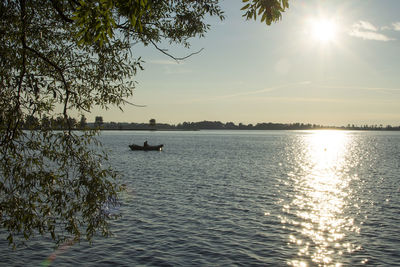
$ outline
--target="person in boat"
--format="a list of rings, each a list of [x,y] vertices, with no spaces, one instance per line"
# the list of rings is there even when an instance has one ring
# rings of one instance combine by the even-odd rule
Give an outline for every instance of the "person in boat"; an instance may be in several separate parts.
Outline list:
[[[148,144],[147,139],[144,143],[144,147],[148,147]]]

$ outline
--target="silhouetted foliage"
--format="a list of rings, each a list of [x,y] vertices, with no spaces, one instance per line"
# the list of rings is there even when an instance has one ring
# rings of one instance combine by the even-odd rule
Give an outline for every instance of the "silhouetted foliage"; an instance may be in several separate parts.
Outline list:
[[[87,124],[87,120],[85,116],[83,115],[81,115],[81,118],[79,123],[79,127],[82,131],[83,130],[86,128]]]
[[[150,119],[149,122],[149,126],[153,128],[156,126],[156,120],[154,119]]]
[[[100,128],[103,124],[103,117],[101,116],[96,116],[95,119],[95,126],[96,128]]]
[[[246,3],[242,8],[245,12],[244,17],[249,20],[252,19],[256,20],[259,15],[261,22],[265,22],[268,25],[281,19],[283,13],[289,6],[289,0],[242,0],[242,2]]]
[[[133,78],[138,71],[143,69],[141,57],[135,54],[132,48],[137,43],[150,45],[177,60],[182,59],[169,54],[158,45],[163,41],[189,47],[190,37],[203,37],[210,26],[204,21],[208,15],[224,19],[218,0],[189,1],[183,0],[169,0],[163,1],[145,0],[4,0],[0,2],[0,161],[0,226],[8,232],[9,244],[16,245],[36,235],[48,235],[58,243],[69,237],[79,241],[83,235],[89,241],[96,232],[106,236],[110,234],[106,214],[101,210],[104,205],[116,202],[120,186],[116,179],[117,173],[105,164],[106,156],[100,151],[94,130],[75,133],[76,120],[69,117],[71,109],[80,114],[91,111],[94,106],[106,108],[112,105],[120,107],[127,102],[126,98],[132,96],[135,85]],[[258,9],[267,15],[267,21],[281,18],[275,6],[278,0],[269,1],[253,0],[246,12],[247,16]],[[60,113],[56,113],[56,106],[63,108]]]

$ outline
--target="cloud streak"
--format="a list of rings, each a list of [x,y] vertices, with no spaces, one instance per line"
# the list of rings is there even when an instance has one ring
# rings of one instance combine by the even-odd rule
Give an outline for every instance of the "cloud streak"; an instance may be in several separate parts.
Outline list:
[[[400,22],[394,22],[392,25],[394,30],[396,31],[400,31]]]
[[[325,85],[321,85],[320,88],[339,89],[359,90],[368,91],[376,91],[374,92],[389,94],[394,95],[398,95],[400,92],[400,88],[395,88],[379,87],[375,87],[355,86],[343,86]]]
[[[184,74],[194,72],[186,67],[184,62],[182,62],[171,60],[150,60],[149,63],[155,65],[157,65],[163,68],[164,70],[164,74]]]
[[[150,60],[149,62],[150,64],[163,65],[179,65],[179,62],[171,60]]]
[[[367,21],[360,20],[352,25],[350,31],[349,30],[349,35],[354,37],[359,38],[366,40],[384,41],[385,42],[395,40],[395,39],[388,36],[384,34],[380,33],[378,27]],[[398,26],[400,31],[400,23],[393,23],[392,25],[394,30]],[[383,27],[382,29],[387,29],[387,27]]]
[[[232,94],[228,94],[211,97],[198,99],[194,100],[191,100],[192,103],[197,102],[207,102],[220,100],[227,99],[232,99],[240,97],[255,95],[257,95],[261,94],[278,90],[284,88],[288,88],[296,86],[305,86],[311,84],[311,82],[309,81],[301,81],[299,82],[289,83],[281,85],[269,87],[262,89],[250,91],[245,91],[239,92]]]
[[[241,92],[233,94],[218,96],[214,98],[214,100],[227,98],[231,98],[244,96],[260,94],[273,91],[284,88],[291,87],[298,85],[307,85],[312,83],[309,81],[300,81],[302,82],[290,83],[272,87],[270,87],[258,90]]]
[[[372,24],[372,23],[365,21],[360,20],[359,22],[354,24],[353,27],[357,28],[358,29],[369,31],[373,31],[375,32],[379,29]]]

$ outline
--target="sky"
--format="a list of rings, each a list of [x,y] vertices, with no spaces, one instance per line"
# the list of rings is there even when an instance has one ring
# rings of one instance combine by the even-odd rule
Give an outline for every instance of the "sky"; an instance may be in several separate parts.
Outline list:
[[[242,16],[242,0],[226,0],[220,2],[227,18],[222,22],[216,19],[208,19],[211,29],[204,38],[192,40],[190,49],[164,44],[159,45],[178,57],[184,56],[203,48],[202,52],[178,63],[151,47],[134,46],[132,52],[137,57],[143,57],[145,70],[133,78],[138,82],[133,97],[127,100],[144,107],[123,106],[123,113],[117,107],[106,110],[93,109],[91,114],[85,114],[89,121],[93,121],[95,116],[102,116],[105,122],[147,122],[153,118],[160,123],[176,124],[186,121],[195,122],[204,120],[252,124],[267,122],[293,123],[298,122],[340,126],[350,124],[362,125],[367,124],[400,125],[400,0],[289,0],[290,6],[280,22],[268,26],[258,21],[246,21]]]

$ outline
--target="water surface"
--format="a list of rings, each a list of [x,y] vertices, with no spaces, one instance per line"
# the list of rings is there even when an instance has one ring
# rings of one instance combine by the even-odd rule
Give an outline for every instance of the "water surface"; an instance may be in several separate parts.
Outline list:
[[[122,194],[121,218],[112,222],[115,236],[107,239],[97,238],[92,246],[83,242],[66,248],[55,255],[53,266],[83,265],[88,266],[240,266],[400,266],[399,248],[400,244],[400,132],[302,131],[210,131],[188,132],[123,132],[103,132],[100,138],[110,152],[111,164],[121,172],[123,181],[127,186],[126,192]],[[4,265],[41,265],[53,253],[52,244],[41,240],[31,242],[28,248],[10,251],[5,240],[0,240],[1,251],[0,262]],[[133,143],[141,144],[146,140],[151,144],[165,144],[164,151],[160,152],[129,151],[128,144]]]

